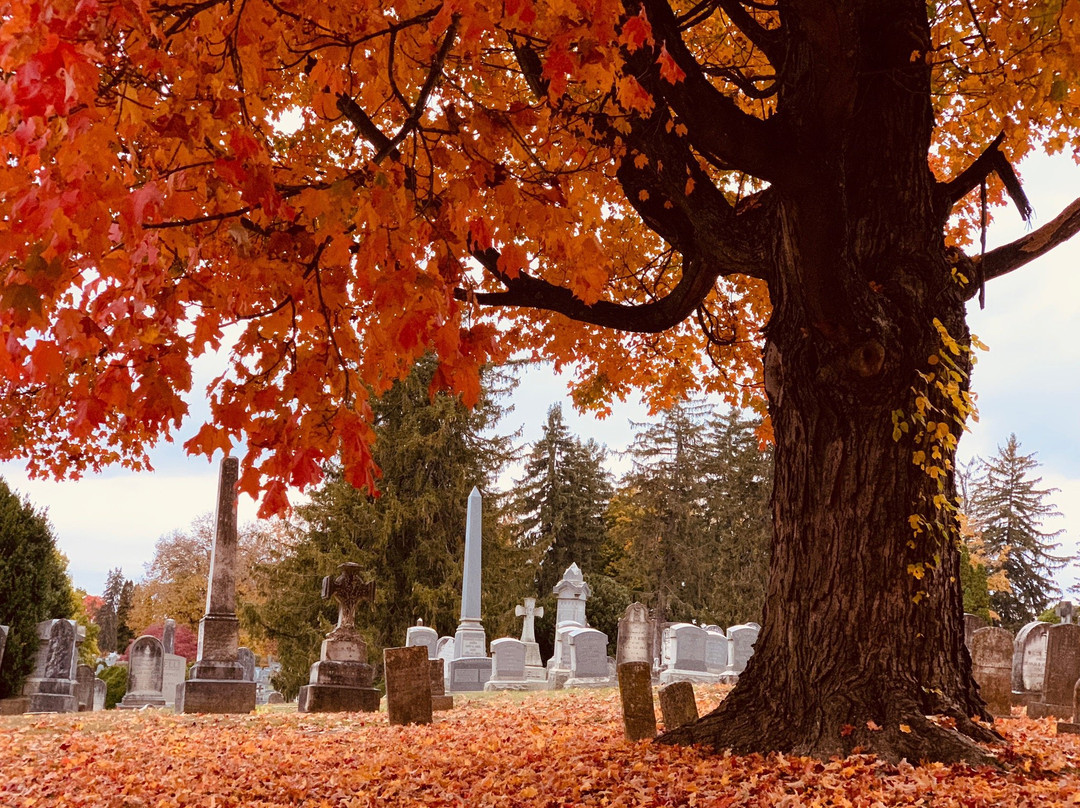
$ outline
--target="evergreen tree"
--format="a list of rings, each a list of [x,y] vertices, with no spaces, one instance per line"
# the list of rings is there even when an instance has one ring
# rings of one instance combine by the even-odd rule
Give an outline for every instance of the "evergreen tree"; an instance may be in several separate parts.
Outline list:
[[[990,605],[1005,627],[1013,630],[1036,618],[1057,595],[1058,590],[1052,574],[1066,565],[1073,558],[1054,553],[1061,545],[1054,540],[1064,531],[1044,531],[1044,521],[1061,515],[1048,499],[1057,489],[1039,487],[1043,479],[1034,475],[1039,466],[1034,454],[1022,455],[1016,435],[1011,433],[1005,446],[990,460],[980,460],[970,484],[970,494],[965,510],[973,528],[985,546],[987,555],[1008,580],[1008,587],[990,594]]]
[[[275,642],[283,668],[273,682],[282,693],[291,697],[307,679],[309,666],[318,658],[319,644],[336,617],[335,604],[320,601],[320,578],[336,573],[337,565],[348,560],[366,566],[376,583],[375,604],[362,606],[357,615],[358,626],[368,642],[370,661],[379,663],[383,647],[402,645],[407,628],[420,619],[444,635],[453,633],[459,615],[467,499],[474,486],[484,494],[484,620],[489,632],[509,631],[513,625],[513,605],[522,588],[518,583],[525,565],[517,562],[500,526],[501,499],[491,493],[497,475],[513,455],[509,439],[490,434],[501,412],[491,391],[486,389],[478,406],[469,411],[456,396],[430,393],[436,362],[425,357],[407,380],[397,383],[373,405],[376,435],[374,459],[382,471],[377,496],[353,488],[337,469],[329,469],[327,481],[312,493],[309,503],[297,509],[304,523],[300,537],[275,560],[258,568],[259,586],[269,597],[253,611],[261,631]]]
[[[10,628],[0,672],[0,698],[19,694],[24,678],[31,672],[39,643],[36,627],[38,622],[48,619],[73,617],[75,613],[75,597],[67,571],[67,561],[57,549],[52,529],[44,513],[35,509],[30,502],[19,497],[0,478],[0,623]]]
[[[102,597],[103,602],[96,616],[96,621],[100,628],[99,639],[99,648],[106,653],[118,651],[117,630],[117,612],[125,580],[121,568],[117,567],[112,569],[108,572]]]

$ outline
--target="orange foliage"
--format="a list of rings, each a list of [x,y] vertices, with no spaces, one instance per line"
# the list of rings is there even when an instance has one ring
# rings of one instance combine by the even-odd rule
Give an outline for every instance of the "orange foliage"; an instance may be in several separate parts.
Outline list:
[[[474,399],[479,366],[519,352],[576,368],[576,403],[600,410],[637,387],[658,407],[694,390],[761,408],[759,332],[770,310],[764,283],[724,270],[691,318],[659,334],[627,334],[572,322],[557,314],[508,308],[492,315],[472,302],[526,271],[585,302],[644,303],[671,292],[682,275],[681,258],[637,215],[651,196],[643,189],[628,200],[615,171],[629,158],[643,175],[665,170],[623,142],[633,118],[654,108],[654,98],[627,64],[645,49],[669,87],[686,80],[686,55],[659,37],[643,7],[600,0],[404,0],[314,4],[296,0],[192,3],[145,0],[8,0],[0,19],[0,458],[26,458],[34,472],[75,475],[114,462],[144,468],[146,446],[173,436],[186,414],[193,359],[225,346],[231,363],[209,391],[212,415],[185,447],[206,455],[246,445],[242,489],[265,493],[264,512],[285,507],[284,486],[317,482],[322,461],[339,454],[357,483],[371,483],[369,397],[383,392],[427,350],[440,357],[439,384]],[[934,3],[935,50],[911,57],[933,61],[940,120],[935,158],[944,173],[956,173],[1007,120],[1007,145],[1018,156],[1039,140],[1055,150],[1075,141],[1077,126],[1077,0],[1049,4],[1029,21],[1025,2]],[[723,14],[702,15],[687,2],[685,43],[695,58],[718,65],[710,80],[746,114],[767,119],[776,104],[760,91],[771,69],[763,55]],[[689,198],[712,180],[734,206],[760,184],[753,177],[700,161],[677,184]],[[751,6],[746,13],[764,29],[776,28],[776,13]],[[689,138],[686,122],[671,120],[671,132]],[[498,260],[482,270],[483,251],[498,250]]]
[[[694,749],[624,741],[617,693],[580,691],[515,698],[458,699],[460,706],[425,726],[389,727],[384,713],[311,715],[277,712],[243,716],[176,716],[160,711],[0,718],[0,803],[11,808],[84,805],[171,808],[178,806],[300,806],[307,808],[402,805],[477,806],[868,806],[957,805],[976,806],[1076,805],[1080,791],[1080,738],[1054,735],[1052,722],[1020,718],[996,723],[1011,743],[1003,768],[885,763],[865,754],[825,761],[788,755],[706,756]],[[699,698],[699,709],[713,707],[724,689],[709,688]]]

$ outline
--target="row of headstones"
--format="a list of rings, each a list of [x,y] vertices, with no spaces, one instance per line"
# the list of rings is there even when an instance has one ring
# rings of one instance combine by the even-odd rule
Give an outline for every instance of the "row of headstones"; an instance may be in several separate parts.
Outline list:
[[[85,638],[85,628],[70,619],[53,619],[39,622],[36,627],[39,643],[31,676],[25,682],[21,696],[5,700],[0,706],[1,713],[79,712],[104,709],[107,687],[103,680],[96,678],[93,668],[78,663],[79,647]],[[9,627],[0,626],[0,665],[2,663]]]
[[[1067,623],[1054,625],[1039,621],[1027,624],[1014,637],[1005,629],[994,627],[978,627],[978,623],[965,616],[966,624],[965,636],[972,662],[972,671],[990,711],[994,716],[1009,717],[1013,706],[1026,706],[1028,716],[1038,718],[1050,716],[1065,718],[1075,714],[1076,689],[1080,679],[1080,626]]]

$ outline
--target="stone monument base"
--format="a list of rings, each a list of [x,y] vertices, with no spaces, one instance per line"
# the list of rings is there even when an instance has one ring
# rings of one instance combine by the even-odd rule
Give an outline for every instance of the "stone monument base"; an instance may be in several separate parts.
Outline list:
[[[1011,702],[1013,706],[1026,706],[1041,699],[1041,693],[1037,692],[1025,692],[1011,691]]]
[[[721,682],[723,676],[737,676],[737,674],[726,673],[718,674],[705,671],[693,671],[681,669],[662,669],[659,675],[659,683],[663,685],[681,681],[700,684],[711,684]]]
[[[547,681],[523,679],[524,680],[490,680],[484,684],[483,690],[487,692],[496,691],[536,691],[548,689]]]
[[[78,700],[75,694],[75,681],[65,679],[31,678],[25,686],[24,693],[30,698],[26,712],[31,713],[59,713],[78,712]]]
[[[1029,718],[1039,719],[1049,717],[1056,717],[1067,718],[1072,716],[1073,710],[1073,705],[1058,705],[1041,702],[1032,702],[1027,705],[1027,714]]]
[[[377,688],[319,684],[309,684],[301,687],[298,698],[298,712],[305,713],[334,712],[378,712],[381,695]]]
[[[432,694],[432,707],[433,711],[444,711],[453,709],[454,705],[454,700],[453,696],[445,695],[436,695]]]
[[[492,669],[492,659],[487,657],[470,657],[451,660],[449,664],[448,682],[446,689],[451,692],[481,692],[490,678]]]
[[[158,708],[157,707],[166,707],[166,701],[162,693],[141,693],[133,692],[125,695],[122,701],[116,704],[116,709],[140,709],[147,706]]]
[[[4,699],[0,699],[0,715],[20,715],[26,713],[29,708],[29,697],[25,696],[13,697]]]
[[[568,689],[575,688],[610,688],[618,686],[616,680],[611,677],[571,677],[564,682],[563,687]]]
[[[1057,722],[1057,734],[1080,734],[1080,723],[1062,722]]]
[[[214,713],[223,714],[252,712],[256,705],[256,683],[236,680],[208,679],[191,679],[177,686],[176,691],[175,710],[176,714],[193,713]]]

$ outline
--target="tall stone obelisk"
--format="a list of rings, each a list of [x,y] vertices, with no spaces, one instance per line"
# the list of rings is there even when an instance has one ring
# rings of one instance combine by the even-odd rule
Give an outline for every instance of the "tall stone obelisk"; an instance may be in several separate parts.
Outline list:
[[[199,624],[197,659],[186,681],[176,688],[176,713],[247,713],[255,709],[256,685],[254,681],[244,681],[244,671],[238,660],[238,619],[236,615],[237,543],[237,502],[238,458],[226,457],[222,460],[219,481],[215,536],[212,548],[205,613]]]
[[[482,521],[482,499],[479,491],[474,487],[468,499],[460,623],[455,633],[454,656],[449,665],[449,692],[482,691],[491,674],[491,660],[487,655],[486,634],[481,621]]]

